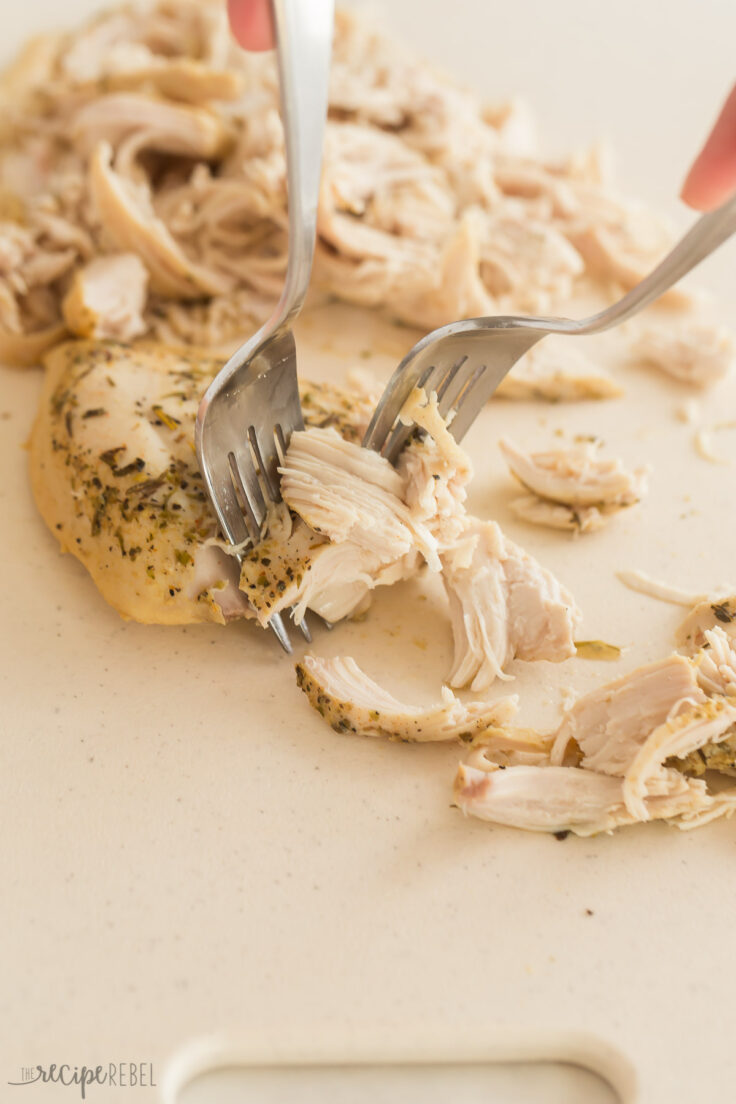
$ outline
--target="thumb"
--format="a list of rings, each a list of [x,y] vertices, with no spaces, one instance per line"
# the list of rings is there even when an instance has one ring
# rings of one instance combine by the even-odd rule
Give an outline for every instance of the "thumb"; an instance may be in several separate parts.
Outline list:
[[[262,51],[272,49],[275,44],[271,6],[269,0],[228,0],[228,13],[232,33],[240,45],[250,51]]]
[[[736,192],[736,86],[734,86],[702,150],[691,167],[682,189],[681,198],[690,206],[703,211],[714,209]]]

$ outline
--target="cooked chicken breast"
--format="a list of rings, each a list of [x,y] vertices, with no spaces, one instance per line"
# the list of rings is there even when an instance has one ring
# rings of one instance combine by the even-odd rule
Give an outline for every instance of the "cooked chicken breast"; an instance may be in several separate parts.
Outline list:
[[[40,511],[63,550],[74,554],[88,569],[104,598],[125,617],[149,623],[174,624],[211,620],[222,622],[255,613],[239,586],[239,566],[217,535],[217,525],[204,493],[193,445],[194,424],[200,396],[222,363],[192,349],[170,349],[154,344],[131,346],[108,343],[79,342],[62,345],[50,355],[42,396],[29,447],[32,487]],[[373,408],[358,394],[352,407],[346,392],[310,384],[303,404],[307,420],[348,427],[359,437]]]
[[[336,732],[381,737],[411,742],[429,742],[457,739],[470,742],[474,735],[494,725],[506,723],[516,711],[518,700],[515,696],[501,698],[491,702],[474,702],[464,705],[446,685],[442,687],[440,703],[425,708],[407,705],[399,701],[366,675],[350,657],[321,658],[306,656],[296,666],[298,684],[312,705]]]
[[[495,523],[479,523],[465,514],[464,499],[471,466],[439,414],[436,397],[414,392],[401,415],[428,435],[410,443],[398,468],[358,444],[373,407],[372,394],[305,385],[304,412],[309,428],[293,435],[281,471],[284,504],[270,514],[265,539],[236,558],[218,533],[195,460],[193,432],[199,398],[220,363],[195,351],[77,341],[50,355],[45,387],[31,442],[32,483],[40,511],[65,550],[74,553],[87,567],[104,597],[126,618],[164,624],[254,616],[265,626],[276,611],[293,606],[298,621],[309,607],[333,622],[364,609],[372,590],[415,574],[422,564],[443,574],[453,601],[473,603],[474,575],[498,577],[498,595],[480,584],[485,603],[475,611],[481,630],[463,642],[455,627],[458,646],[469,653],[454,671],[454,684],[487,685],[513,657],[559,659],[574,653],[572,630],[577,615],[572,598],[533,559],[505,538]]]

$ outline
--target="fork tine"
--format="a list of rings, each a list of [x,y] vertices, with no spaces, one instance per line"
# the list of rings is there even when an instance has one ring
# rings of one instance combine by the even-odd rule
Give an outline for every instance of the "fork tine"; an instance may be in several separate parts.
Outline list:
[[[390,429],[381,449],[382,454],[394,464],[409,437],[416,428],[411,424],[405,424],[399,418],[401,407],[396,410],[396,419],[394,425]],[[416,381],[415,387],[423,390],[428,394],[445,387],[447,368],[440,365],[429,365],[419,376]]]
[[[298,625],[298,627],[301,631],[305,639],[308,643],[312,643],[312,637],[305,616]],[[294,607],[292,607],[293,612]]]
[[[266,506],[254,467],[250,456],[241,454],[237,456],[231,452],[229,458],[231,473],[234,485],[236,489],[242,497],[243,509],[252,538],[256,542],[260,538],[262,526],[267,511]]]
[[[258,469],[265,485],[265,491],[272,504],[281,501],[279,474],[278,473],[279,461],[274,438],[269,444],[269,434],[261,434],[260,439],[253,425],[248,428],[247,436]]]
[[[421,386],[426,375],[431,369],[422,368],[421,361],[416,360],[406,366],[403,361],[395,371],[382,395],[364,438],[363,445],[380,452],[394,425],[398,413],[416,386]]]
[[[215,490],[211,498],[221,527],[226,538],[235,545],[239,545],[248,540],[253,540],[253,535],[245,516],[232,480],[232,475],[227,457],[223,454],[222,462],[210,467],[208,476]]]
[[[459,361],[442,394],[438,394],[438,406],[440,414],[446,419],[448,415],[456,406],[460,397],[469,381],[474,378],[478,367],[466,356]]]
[[[271,615],[267,626],[271,629],[285,652],[290,655],[293,653],[291,642],[280,614]]]
[[[424,389],[427,394],[436,392],[439,398],[447,393],[460,369],[467,359],[464,355],[457,364],[451,365],[436,365],[421,374],[417,382],[416,386]],[[411,424],[407,425],[398,420],[390,434],[381,452],[392,464],[396,462],[403,448],[415,427]]]
[[[494,392],[500,381],[506,374],[508,366],[495,364],[491,367],[484,365],[468,382],[456,404],[456,414],[449,428],[455,438],[459,443],[475,420],[479,411],[485,404]]]

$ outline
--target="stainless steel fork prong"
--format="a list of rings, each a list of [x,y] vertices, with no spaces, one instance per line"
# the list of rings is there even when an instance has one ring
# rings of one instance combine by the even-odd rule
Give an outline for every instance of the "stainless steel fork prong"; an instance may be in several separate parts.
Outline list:
[[[555,318],[511,316],[478,318],[451,323],[425,336],[404,358],[388,382],[364,437],[363,446],[374,449],[395,462],[412,429],[403,434],[395,427],[401,411],[412,390],[423,380],[436,379],[443,374],[445,390],[439,404],[443,416],[453,415],[448,429],[459,442],[510,369],[536,343],[550,333],[574,336],[592,335],[618,325],[658,298],[736,231],[736,195],[718,209],[702,216],[649,275],[612,306],[582,320]]]
[[[195,444],[204,484],[224,533],[234,545],[259,542],[270,504],[281,502],[279,470],[293,432],[304,428],[297,379],[296,347],[290,325],[302,306],[310,277],[315,240],[333,25],[333,0],[272,0],[278,59],[287,166],[289,250],[284,290],[274,313],[267,323],[237,350],[211,384],[200,404],[195,431]],[[280,616],[272,615],[269,624],[284,650],[291,652],[290,639]],[[307,641],[311,637],[304,621],[299,627]]]

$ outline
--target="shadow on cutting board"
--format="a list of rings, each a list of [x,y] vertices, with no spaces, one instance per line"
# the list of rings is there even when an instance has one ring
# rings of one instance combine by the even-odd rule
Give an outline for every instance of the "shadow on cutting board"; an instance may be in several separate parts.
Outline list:
[[[176,1104],[620,1104],[620,1098],[606,1081],[590,1070],[563,1062],[527,1062],[519,1063],[380,1065],[246,1067],[208,1070],[196,1076],[176,1095]]]

